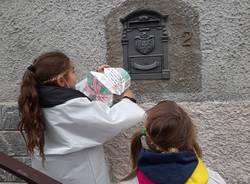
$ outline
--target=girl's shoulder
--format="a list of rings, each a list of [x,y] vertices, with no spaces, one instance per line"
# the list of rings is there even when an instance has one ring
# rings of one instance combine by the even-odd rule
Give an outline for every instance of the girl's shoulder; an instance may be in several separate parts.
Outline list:
[[[218,172],[212,170],[209,168],[207,168],[208,173],[209,177],[208,184],[226,184],[226,183],[223,178],[218,174],[220,173],[216,173]]]

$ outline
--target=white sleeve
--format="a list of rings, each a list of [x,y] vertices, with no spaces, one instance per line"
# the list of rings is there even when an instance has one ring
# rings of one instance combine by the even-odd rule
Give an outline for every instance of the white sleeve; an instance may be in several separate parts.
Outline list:
[[[207,167],[209,177],[208,182],[208,184],[226,184],[226,183],[222,177],[216,172],[208,168]]]
[[[68,146],[65,151],[69,152],[77,150],[102,144],[116,135],[123,129],[127,128],[140,122],[143,121],[145,111],[135,103],[130,100],[125,98],[123,99],[112,107],[111,108],[99,101],[90,101],[86,98],[76,98],[71,100],[70,100],[63,104],[56,106],[52,108],[45,109],[46,120],[47,119],[50,126],[48,128],[50,132],[50,135],[58,135],[56,136],[52,136],[51,140],[46,142],[57,142],[54,146],[60,143]]]

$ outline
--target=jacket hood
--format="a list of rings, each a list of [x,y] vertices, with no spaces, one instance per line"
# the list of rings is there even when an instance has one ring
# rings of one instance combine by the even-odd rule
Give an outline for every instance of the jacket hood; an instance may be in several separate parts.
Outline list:
[[[208,178],[206,169],[204,165],[201,160],[197,157],[195,153],[186,151],[182,152],[174,153],[159,153],[153,152],[143,149],[140,152],[137,163],[138,168],[137,171],[137,177],[140,184],[182,184],[186,183],[199,184],[203,184],[204,176],[206,182]],[[197,178],[193,178],[194,175]],[[198,177],[202,175],[202,178]]]
[[[79,91],[71,88],[60,87],[56,86],[42,85],[38,87],[39,95],[39,102],[41,107],[44,108],[48,108],[65,103],[67,101],[75,98],[84,97],[88,98],[86,95]]]

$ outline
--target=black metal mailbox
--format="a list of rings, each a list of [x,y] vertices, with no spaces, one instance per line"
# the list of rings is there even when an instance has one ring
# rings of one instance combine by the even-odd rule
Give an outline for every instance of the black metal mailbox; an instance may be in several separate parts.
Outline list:
[[[167,47],[168,45],[168,35],[166,30],[166,26],[167,16],[163,16],[159,13],[154,11],[148,10],[141,10],[133,12],[121,20],[121,22],[123,25],[122,42],[123,50],[123,64],[125,69],[127,69],[133,79],[170,79],[170,73],[168,67]]]

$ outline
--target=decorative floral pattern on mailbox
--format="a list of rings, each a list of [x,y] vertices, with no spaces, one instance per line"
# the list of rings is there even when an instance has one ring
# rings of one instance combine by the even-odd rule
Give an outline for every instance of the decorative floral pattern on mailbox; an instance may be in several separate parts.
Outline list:
[[[134,12],[133,12],[121,20],[123,27],[122,43],[123,49],[123,62],[125,69],[127,69],[133,79],[170,79],[170,72],[168,68],[168,59],[167,55],[168,45],[168,36],[166,28],[167,16],[164,16],[157,12],[149,10],[139,10]]]

